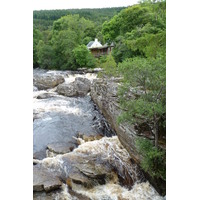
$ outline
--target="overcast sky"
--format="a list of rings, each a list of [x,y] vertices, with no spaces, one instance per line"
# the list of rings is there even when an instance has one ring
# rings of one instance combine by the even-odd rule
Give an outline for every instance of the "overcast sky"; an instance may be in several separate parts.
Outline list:
[[[41,10],[60,9],[79,8],[95,8],[112,7],[116,7],[129,6],[137,3],[139,1],[137,0],[33,0],[33,10]]]

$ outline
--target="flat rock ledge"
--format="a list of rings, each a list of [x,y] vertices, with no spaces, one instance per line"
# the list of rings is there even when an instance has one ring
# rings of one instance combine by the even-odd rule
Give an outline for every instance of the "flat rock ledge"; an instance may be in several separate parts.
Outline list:
[[[49,144],[48,143],[47,148],[52,152],[58,154],[63,154],[73,151],[73,149],[77,146],[73,143],[57,142]]]
[[[61,187],[62,183],[59,178],[55,176],[47,170],[43,168],[39,168],[41,167],[37,165],[34,165],[33,168],[33,175],[34,173],[33,180],[33,191],[42,191],[49,192],[53,190],[55,190]]]

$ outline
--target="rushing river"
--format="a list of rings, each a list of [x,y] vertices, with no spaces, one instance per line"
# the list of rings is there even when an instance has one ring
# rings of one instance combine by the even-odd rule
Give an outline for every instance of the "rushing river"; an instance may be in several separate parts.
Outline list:
[[[39,170],[43,170],[47,173],[51,173],[57,177],[62,177],[62,184],[59,189],[49,192],[34,192],[33,199],[62,200],[85,200],[89,199],[96,200],[140,200],[144,199],[161,200],[163,199],[149,183],[144,178],[137,165],[133,163],[128,153],[123,147],[119,141],[117,136],[112,136],[114,135],[103,117],[93,103],[89,94],[83,97],[68,97],[60,95],[56,92],[56,88],[44,90],[39,90],[34,86],[33,97],[33,112],[34,116],[33,129],[33,153],[46,152],[46,158],[40,160],[36,159],[35,171]],[[91,81],[96,78],[96,74],[92,73],[80,74],[76,74],[69,71],[66,72],[56,71],[34,70],[34,76],[43,74],[58,75],[63,76],[66,83],[70,83],[74,81],[76,77],[82,77],[87,78]],[[48,144],[55,143],[73,143],[76,141],[80,145],[72,151],[62,154],[47,153],[46,149]],[[93,141],[86,140],[87,136],[90,138],[94,135]],[[43,94],[47,94],[46,98],[37,98]],[[94,139],[97,135],[102,135],[98,140]],[[69,180],[65,177],[72,177]],[[81,139],[80,135],[85,135]]]

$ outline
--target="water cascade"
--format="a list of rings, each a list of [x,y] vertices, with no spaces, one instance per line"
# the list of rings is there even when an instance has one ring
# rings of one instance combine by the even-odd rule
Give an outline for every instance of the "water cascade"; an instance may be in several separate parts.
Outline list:
[[[120,200],[140,200],[145,199],[162,200],[162,198],[144,177],[138,166],[133,161],[126,150],[121,144],[117,137],[110,128],[106,121],[91,100],[89,93],[85,96],[79,96],[69,97],[61,95],[57,92],[56,87],[38,90],[37,84],[34,84],[33,93],[33,130],[33,159],[33,168],[34,180],[33,187],[34,191],[33,200],[46,200],[50,199],[63,200]],[[92,82],[96,77],[96,73],[81,73],[57,71],[34,70],[34,77],[43,75],[48,76],[59,76],[63,78],[64,83],[69,84],[74,82],[75,78],[80,77],[89,79]]]

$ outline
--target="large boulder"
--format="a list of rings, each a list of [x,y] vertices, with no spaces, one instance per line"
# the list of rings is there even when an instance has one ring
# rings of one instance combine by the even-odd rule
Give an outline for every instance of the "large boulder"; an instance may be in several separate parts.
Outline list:
[[[74,82],[76,93],[77,91],[78,96],[83,96],[87,95],[87,94],[90,90],[91,83],[89,79],[81,77],[77,77]]]
[[[72,97],[77,95],[77,92],[76,91],[73,83],[63,83],[59,85],[58,86],[56,91],[60,94],[65,96]]]
[[[53,88],[62,83],[65,81],[64,77],[62,75],[46,74],[37,74],[35,75],[34,75],[33,79],[33,83],[35,87],[36,87],[40,90],[45,90],[51,88]]]
[[[77,77],[74,82],[70,83],[65,83],[61,84],[58,86],[56,91],[60,94],[66,96],[70,97],[79,96],[83,96],[87,95],[87,94],[90,90],[91,82],[87,78]]]

